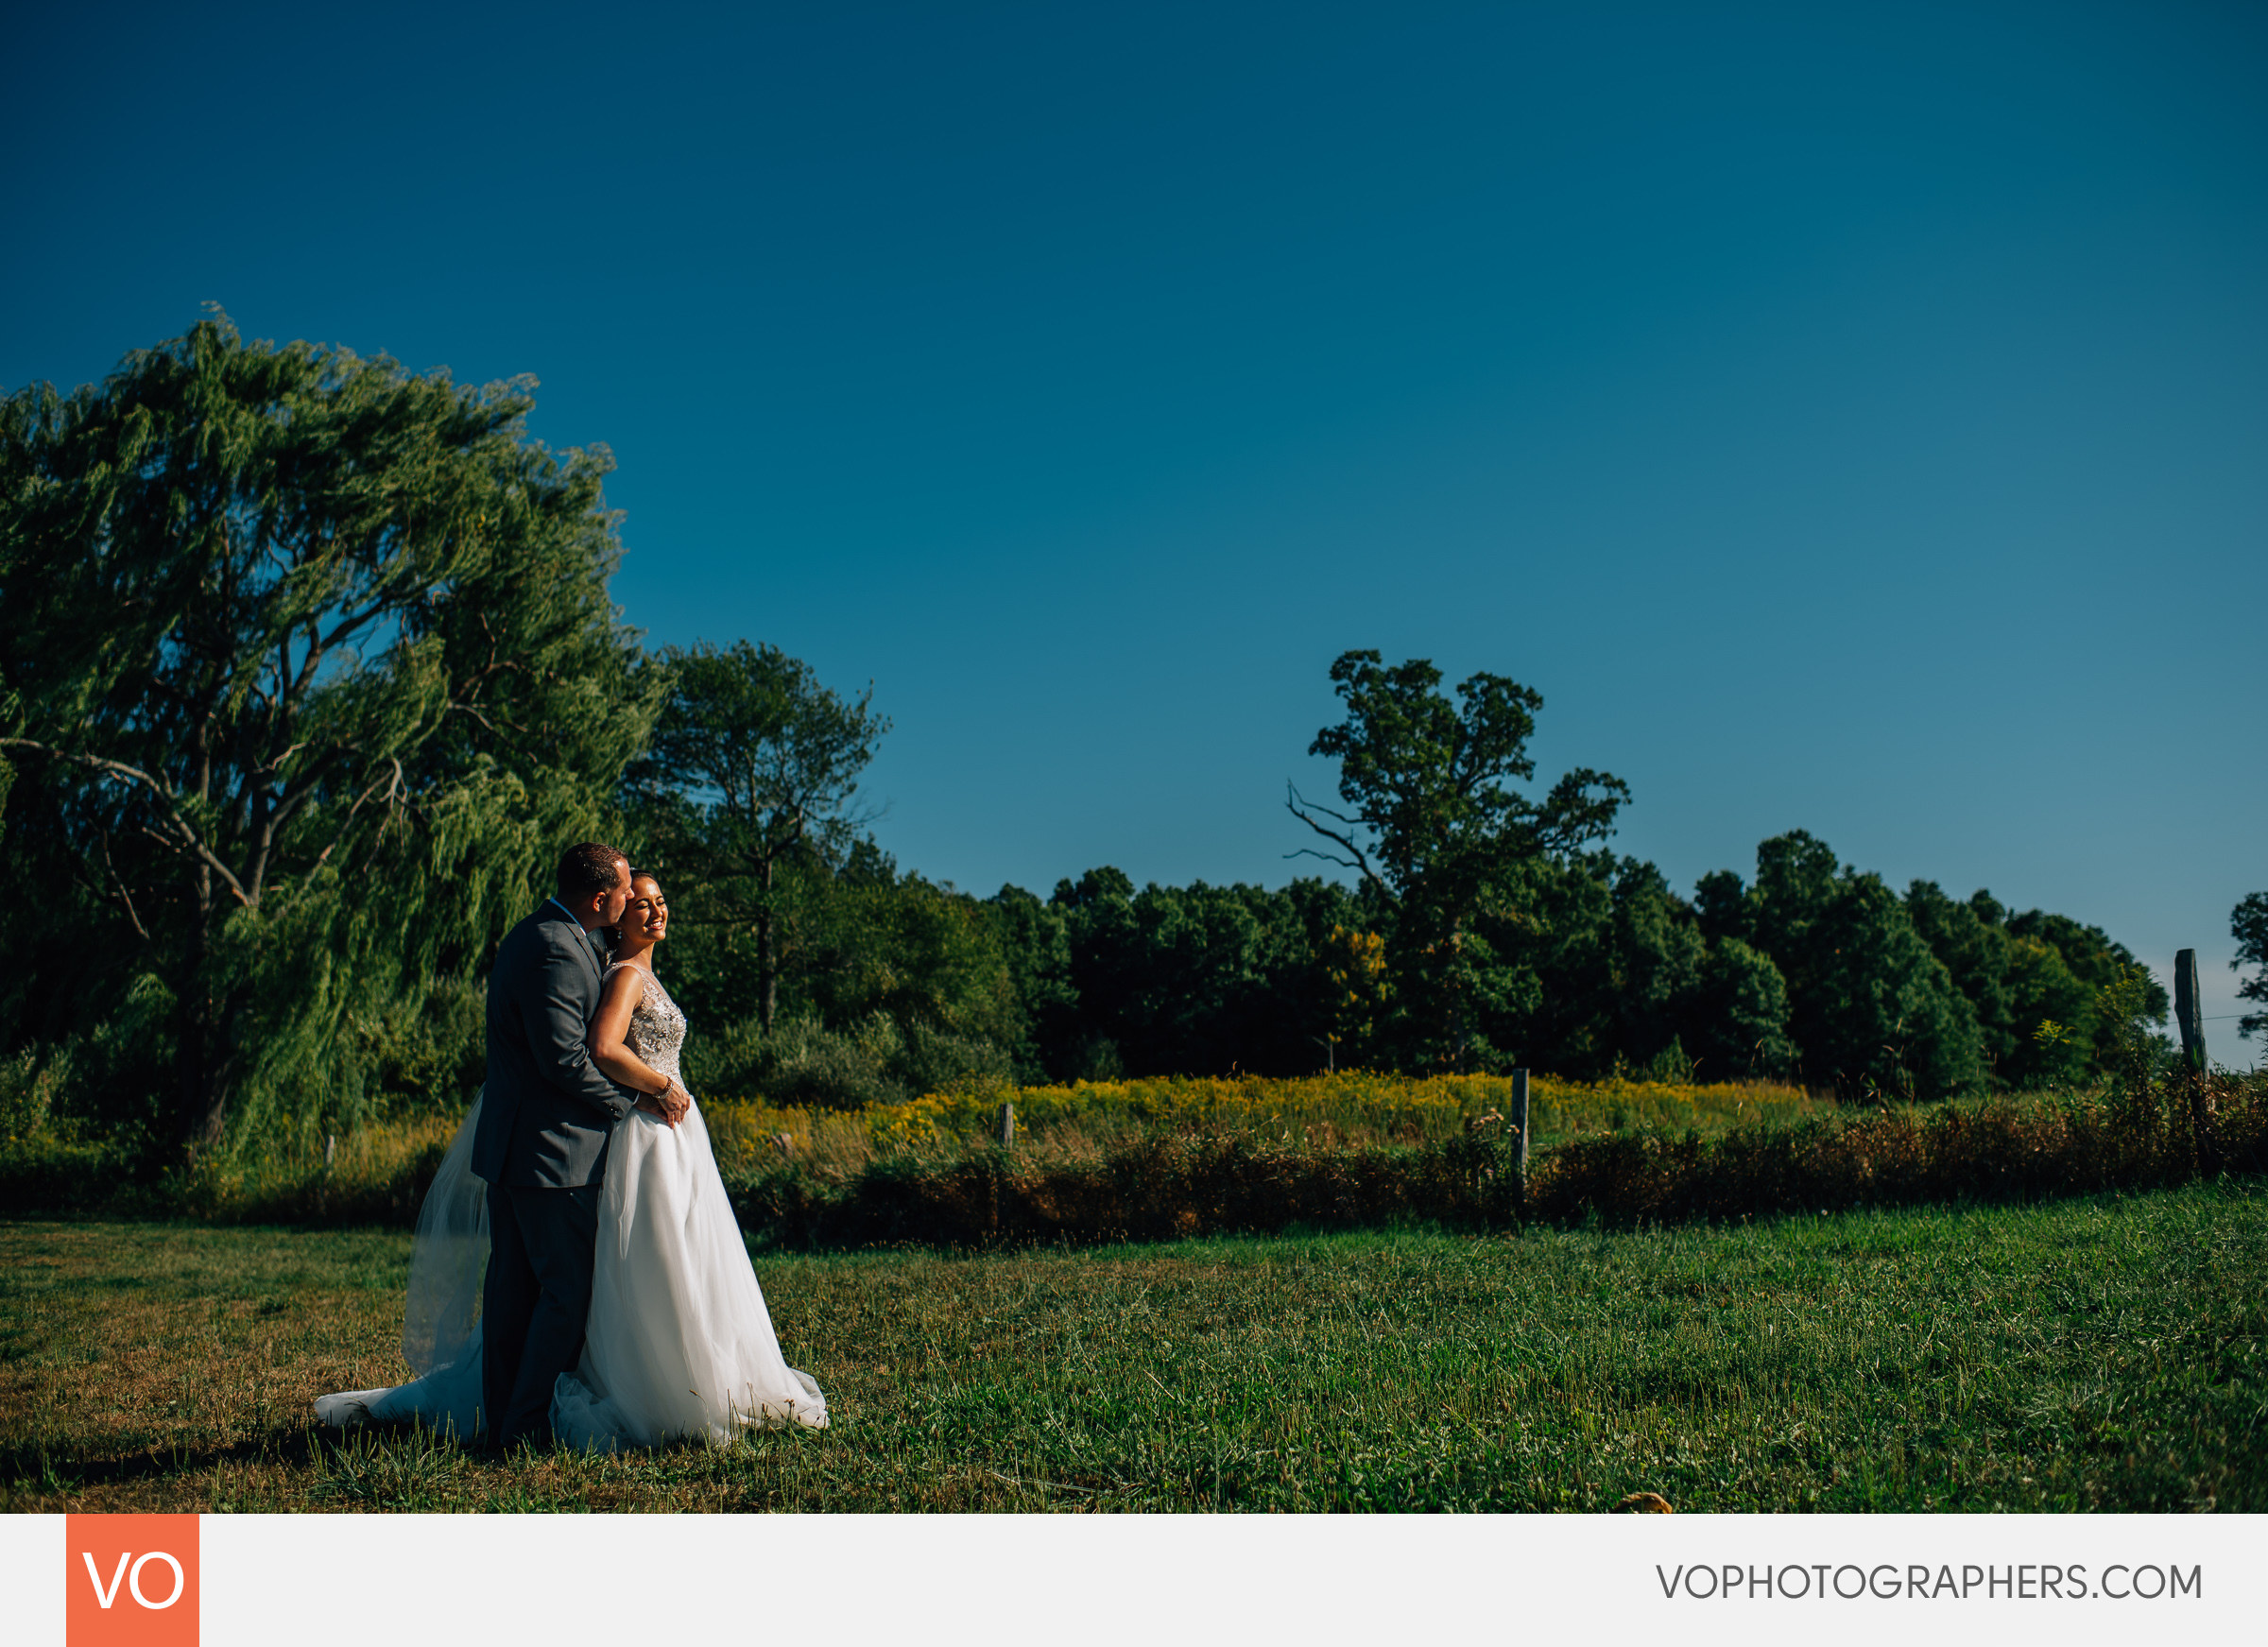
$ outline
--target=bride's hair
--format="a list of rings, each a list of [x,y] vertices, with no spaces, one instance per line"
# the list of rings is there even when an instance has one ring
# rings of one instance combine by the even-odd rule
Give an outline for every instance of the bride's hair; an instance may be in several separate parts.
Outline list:
[[[596,928],[596,932],[605,943],[610,959],[619,952],[621,947],[622,930],[619,925]],[[660,884],[658,877],[651,871],[631,867],[628,876],[628,883],[634,884],[636,880],[643,878],[653,882],[658,888]]]

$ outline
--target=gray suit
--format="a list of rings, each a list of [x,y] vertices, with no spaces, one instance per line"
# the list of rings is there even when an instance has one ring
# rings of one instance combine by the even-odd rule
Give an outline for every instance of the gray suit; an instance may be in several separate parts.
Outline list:
[[[489,983],[487,1002],[487,1068],[481,1122],[475,1140],[471,1170],[491,1185],[560,1188],[596,1183],[602,1176],[605,1148],[614,1124],[629,1113],[636,1100],[591,1062],[586,1038],[599,1004],[602,973],[597,944],[557,901],[550,901],[511,931],[500,946]]]
[[[595,940],[554,900],[511,930],[499,949],[488,987],[487,1079],[471,1170],[488,1183],[491,1246],[483,1301],[484,1426],[498,1444],[550,1440],[549,1407],[556,1379],[579,1362],[592,1289],[597,1206],[609,1139],[636,1100],[592,1063],[586,1039],[600,1001],[602,971]]]

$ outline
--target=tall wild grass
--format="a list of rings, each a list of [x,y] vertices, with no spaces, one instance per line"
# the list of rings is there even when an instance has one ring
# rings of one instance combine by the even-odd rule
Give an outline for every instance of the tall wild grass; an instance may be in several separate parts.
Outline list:
[[[1951,1201],[2002,1201],[2268,1171],[2268,1074],[2172,1077],[2123,1089],[1998,1098],[1927,1107],[1848,1110],[1784,1086],[1533,1082],[1525,1182],[1508,1115],[1510,1082],[1487,1077],[1405,1078],[1352,1072],[1300,1080],[1157,1080],[968,1090],[856,1110],[814,1109],[724,1098],[702,1104],[722,1173],[745,1229],[767,1244],[799,1248],[912,1242],[975,1245],[1030,1240],[1089,1242],[1426,1221],[1474,1228],[1534,1221],[1628,1226]],[[459,1118],[429,1115],[378,1124],[321,1144],[301,1137],[138,1184],[116,1148],[49,1130],[0,1145],[0,1202],[13,1210],[187,1217],[208,1222],[409,1225]],[[999,1146],[1001,1104],[1016,1107],[1016,1145]]]

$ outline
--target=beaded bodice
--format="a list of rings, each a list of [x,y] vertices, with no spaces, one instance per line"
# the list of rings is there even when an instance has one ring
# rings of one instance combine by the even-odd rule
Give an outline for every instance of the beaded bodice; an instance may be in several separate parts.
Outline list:
[[[644,973],[643,994],[631,1016],[626,1039],[630,1051],[656,1072],[682,1081],[679,1060],[689,1022],[656,975]],[[623,962],[609,968],[609,975],[630,963]]]

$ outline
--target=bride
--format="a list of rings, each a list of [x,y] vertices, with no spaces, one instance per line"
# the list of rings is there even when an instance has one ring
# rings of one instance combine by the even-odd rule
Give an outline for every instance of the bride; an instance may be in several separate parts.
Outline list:
[[[554,1433],[564,1446],[601,1450],[696,1435],[725,1443],[743,1426],[827,1425],[826,1399],[810,1375],[786,1366],[696,1104],[677,1125],[638,1110],[614,1126],[605,1165],[591,1303],[580,1364],[557,1381],[550,1415]],[[421,1211],[413,1247],[403,1349],[417,1378],[403,1386],[318,1397],[316,1415],[326,1424],[420,1419],[469,1438],[480,1429],[481,1344],[477,1314],[488,1249],[486,1186],[469,1171],[480,1107],[477,1101],[445,1156]],[[656,877],[634,871],[591,1036],[591,1059],[610,1075],[644,1091],[656,1075],[676,1078],[687,1021],[653,971],[652,952],[667,935],[668,905]]]

